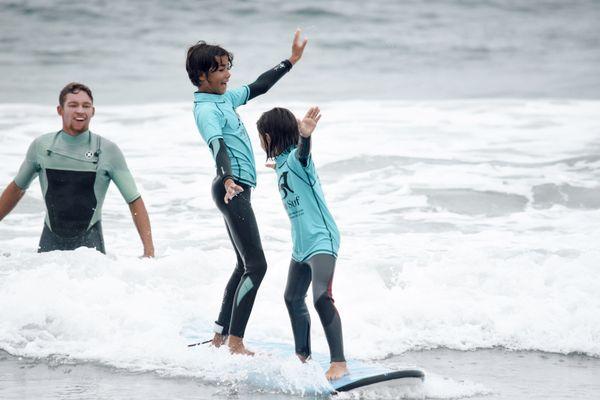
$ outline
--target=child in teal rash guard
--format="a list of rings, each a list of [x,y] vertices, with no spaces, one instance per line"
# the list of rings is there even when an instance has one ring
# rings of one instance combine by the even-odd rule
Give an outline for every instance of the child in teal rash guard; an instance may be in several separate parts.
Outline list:
[[[293,41],[291,56],[259,76],[253,83],[229,90],[228,85],[231,74],[233,55],[222,47],[201,41],[189,48],[186,60],[186,70],[191,81],[198,90],[194,94],[194,115],[199,132],[211,151],[215,161],[216,175],[211,187],[212,197],[223,218],[236,255],[237,263],[226,286],[218,318],[215,322],[212,344],[217,347],[226,343],[232,353],[252,355],[242,342],[255,299],[267,267],[257,223],[251,203],[251,193],[256,184],[256,172],[254,156],[250,139],[236,109],[256,97],[265,93],[301,59],[307,40],[300,40],[300,31],[296,30]]]
[[[320,182],[310,152],[311,135],[321,117],[319,107],[314,107],[309,109],[302,121],[298,121],[288,109],[275,108],[263,114],[257,122],[257,126],[262,146],[268,158],[275,159],[275,166],[281,198],[291,223],[293,250],[284,297],[290,318],[295,342],[295,351],[302,362],[311,356],[310,337],[310,317],[304,300],[312,279],[313,296],[314,304],[324,329],[331,355],[331,365],[326,374],[327,379],[337,379],[348,372],[343,352],[343,337],[340,317],[332,297],[332,282],[340,239],[339,232],[334,220],[326,205]]]

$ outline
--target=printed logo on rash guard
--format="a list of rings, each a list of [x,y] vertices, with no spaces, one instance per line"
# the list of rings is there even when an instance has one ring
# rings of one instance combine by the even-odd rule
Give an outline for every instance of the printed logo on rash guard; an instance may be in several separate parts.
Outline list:
[[[295,194],[294,190],[290,186],[288,180],[288,171],[284,171],[281,175],[279,179],[279,189],[281,193],[283,202],[286,209],[290,218],[295,218],[304,215],[304,210],[301,204],[301,200],[300,195],[296,194],[293,198],[287,199],[289,194]]]
[[[279,189],[282,194],[282,199],[286,199],[288,195],[288,191],[292,193],[294,193],[294,192],[291,188],[288,183],[288,172],[286,171],[281,174],[279,181]]]

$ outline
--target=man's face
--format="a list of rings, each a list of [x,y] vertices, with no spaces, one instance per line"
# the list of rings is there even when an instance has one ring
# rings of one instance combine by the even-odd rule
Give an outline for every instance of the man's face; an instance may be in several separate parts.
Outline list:
[[[65,99],[64,106],[58,106],[57,109],[58,114],[62,117],[63,125],[63,130],[69,134],[76,135],[88,130],[90,121],[95,113],[95,109],[93,105],[92,100],[85,91],[80,91],[76,93],[68,93]]]
[[[230,63],[227,56],[222,56],[218,57],[215,57],[219,65],[217,69],[208,73],[208,79],[203,73],[200,78],[202,82],[200,88],[202,92],[217,94],[224,94],[227,88],[228,81],[231,75],[230,70]]]

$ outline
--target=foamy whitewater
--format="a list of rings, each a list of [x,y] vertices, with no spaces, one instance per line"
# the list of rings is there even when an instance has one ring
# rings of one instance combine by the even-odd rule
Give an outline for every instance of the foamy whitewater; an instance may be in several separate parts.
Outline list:
[[[600,356],[600,214],[600,101],[476,99],[452,101],[339,102],[321,103],[323,117],[313,139],[313,154],[329,205],[343,237],[332,291],[342,318],[347,356],[374,361],[411,350],[444,347],[461,350],[495,347]],[[213,160],[196,130],[190,103],[108,107],[98,104],[92,130],[120,144],[150,213],[158,258],[141,260],[142,248],[127,207],[113,184],[104,205],[103,225],[108,256],[84,248],[71,252],[35,253],[45,211],[37,179],[19,205],[0,225],[0,348],[14,355],[63,361],[88,361],[131,371],[151,371],[166,376],[194,377],[211,384],[252,386],[256,379],[274,379],[275,392],[298,394],[323,391],[327,384],[318,365],[303,366],[294,359],[230,357],[223,351],[204,346],[188,349],[182,333],[189,329],[208,339],[222,299],[222,291],[236,261],[221,218],[210,196],[210,183],[214,175]],[[310,104],[258,101],[238,109],[255,145],[260,180],[252,196],[269,268],[260,290],[246,334],[248,341],[291,342],[292,337],[283,295],[291,249],[289,222],[281,204],[273,170],[265,169],[254,123],[260,114],[275,105],[289,107],[299,116]],[[29,144],[36,136],[61,127],[52,106],[0,105],[0,185],[6,186],[14,177]],[[486,392],[476,383],[446,381],[432,373],[424,386],[428,397],[457,397]],[[311,306],[313,349],[327,353],[326,342],[316,314]]]

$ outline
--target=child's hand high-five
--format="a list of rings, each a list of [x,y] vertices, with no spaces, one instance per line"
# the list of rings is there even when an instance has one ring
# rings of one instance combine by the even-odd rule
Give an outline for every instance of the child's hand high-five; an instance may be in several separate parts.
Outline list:
[[[316,126],[321,117],[320,111],[319,107],[311,107],[307,112],[303,119],[300,121],[299,126],[300,135],[306,138],[310,137]]]
[[[301,30],[297,29],[295,32],[292,45],[292,54],[289,59],[292,65],[301,59],[304,49],[308,41],[306,38],[301,41],[300,38]]]

